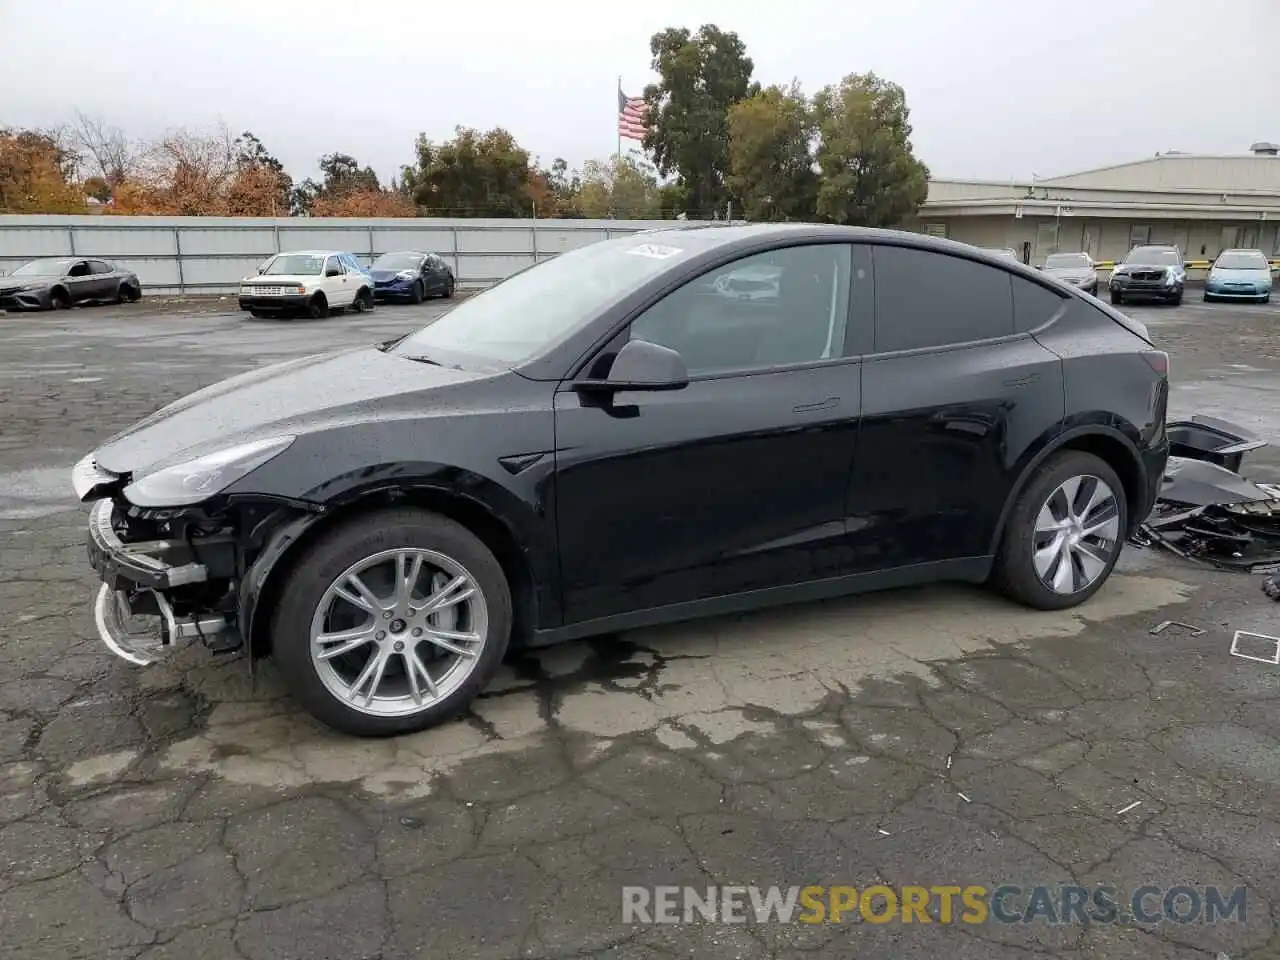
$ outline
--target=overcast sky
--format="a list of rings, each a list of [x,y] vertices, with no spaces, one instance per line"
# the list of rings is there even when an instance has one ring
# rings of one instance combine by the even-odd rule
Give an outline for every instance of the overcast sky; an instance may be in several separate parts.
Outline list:
[[[1255,139],[1280,140],[1280,67],[1276,58],[1280,0],[1227,0],[1215,6],[1189,0],[1131,0],[1102,4],[1006,0],[791,0],[784,4],[746,0],[645,0],[641,3],[363,0],[0,0],[0,125],[47,126],[70,120],[78,108],[148,138],[174,126],[204,127],[224,121],[234,132],[251,129],[297,178],[314,174],[316,158],[324,152],[345,151],[388,177],[410,160],[415,134],[448,139],[455,125],[504,126],[545,163],[560,155],[574,164],[615,151],[617,76],[631,95],[650,80],[648,38],[665,26],[710,23],[739,32],[764,84],[799,79],[809,92],[852,72],[874,71],[904,86],[912,115],[915,150],[934,175],[998,179],[1046,176],[1148,156],[1158,151],[1244,152]]]

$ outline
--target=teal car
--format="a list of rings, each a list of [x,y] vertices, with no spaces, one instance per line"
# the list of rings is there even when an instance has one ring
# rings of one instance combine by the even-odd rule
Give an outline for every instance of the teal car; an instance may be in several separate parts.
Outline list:
[[[1233,299],[1251,300],[1265,303],[1269,302],[1273,281],[1272,271],[1268,261],[1262,251],[1255,249],[1231,249],[1222,252],[1213,263],[1207,278],[1204,293],[1204,300]]]

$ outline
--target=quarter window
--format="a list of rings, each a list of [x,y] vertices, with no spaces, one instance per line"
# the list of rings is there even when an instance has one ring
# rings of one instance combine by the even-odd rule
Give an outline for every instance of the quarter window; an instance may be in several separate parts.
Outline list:
[[[874,247],[875,351],[882,352],[952,345],[1006,336],[1014,333],[1011,275],[1008,271],[957,256],[906,247],[880,246]]]
[[[659,301],[632,322],[630,337],[657,343],[679,351],[692,375],[771,367],[837,358],[844,355],[849,293],[850,247],[844,243],[781,248],[741,259],[699,276]]]
[[[1017,332],[1025,332],[1036,329],[1049,321],[1059,310],[1066,299],[1064,295],[1021,277],[1011,276],[1013,299],[1015,328]]]

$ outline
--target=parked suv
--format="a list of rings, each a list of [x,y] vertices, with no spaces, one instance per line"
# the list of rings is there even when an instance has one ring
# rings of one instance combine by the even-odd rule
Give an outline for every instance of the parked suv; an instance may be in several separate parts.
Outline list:
[[[318,250],[279,253],[260,266],[256,275],[242,279],[239,292],[239,307],[256,317],[303,313],[315,320],[325,317],[335,308],[364,312],[374,307],[373,278],[353,255],[347,252]]]
[[[1109,280],[1110,299],[1113,304],[1122,304],[1126,298],[1157,298],[1176,305],[1182,302],[1186,278],[1185,267],[1181,250],[1175,245],[1144,245],[1132,248],[1122,262],[1116,265]]]
[[[1105,583],[1132,527],[1149,513],[1166,460],[1167,359],[1138,322],[1028,267],[952,242],[901,232],[795,224],[678,229],[615,239],[575,249],[512,276],[415,332],[374,346],[303,358],[240,375],[174,403],[101,445],[74,468],[75,491],[91,507],[88,554],[102,581],[94,608],[101,641],[130,662],[150,664],[181,643],[274,656],[297,698],[323,723],[368,736],[418,730],[458,713],[488,682],[511,644],[536,645],[675,620],[933,580],[988,581],[1021,603],[1046,611],[1076,606]],[[725,297],[723,276],[776,276],[776,297]]]

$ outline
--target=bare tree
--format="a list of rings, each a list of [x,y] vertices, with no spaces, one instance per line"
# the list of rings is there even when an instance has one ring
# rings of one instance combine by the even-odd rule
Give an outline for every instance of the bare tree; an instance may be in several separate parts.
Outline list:
[[[77,110],[76,121],[70,133],[81,149],[91,158],[99,174],[112,189],[126,179],[136,158],[136,152],[133,145],[121,128],[110,125],[100,118],[88,116]]]

